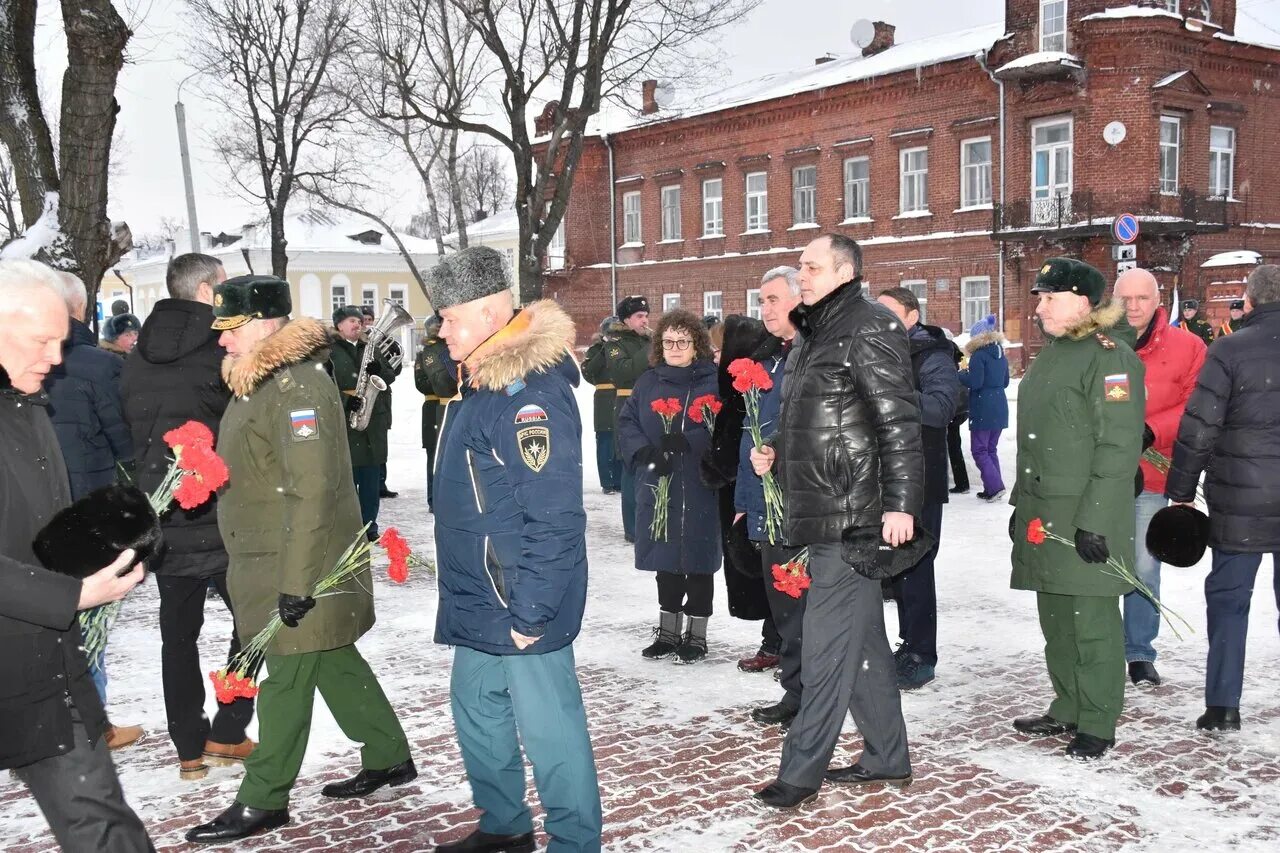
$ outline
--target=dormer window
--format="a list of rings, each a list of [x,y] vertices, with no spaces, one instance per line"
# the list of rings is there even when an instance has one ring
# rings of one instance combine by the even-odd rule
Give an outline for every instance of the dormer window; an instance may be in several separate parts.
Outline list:
[[[1066,28],[1067,0],[1040,0],[1040,51],[1045,52],[1066,52]]]
[[[1201,0],[1199,5],[1200,11],[1200,19],[1206,22],[1212,22],[1212,3],[1208,0]]]

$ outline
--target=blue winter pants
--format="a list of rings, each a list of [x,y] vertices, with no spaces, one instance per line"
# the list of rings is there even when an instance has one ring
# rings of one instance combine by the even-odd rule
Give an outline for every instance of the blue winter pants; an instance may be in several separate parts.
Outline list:
[[[615,456],[614,431],[596,431],[596,457],[598,473],[602,489],[617,491],[621,490],[623,462]]]
[[[353,466],[353,477],[358,499],[363,524],[369,524],[368,532],[374,536],[378,534],[377,518],[380,505],[380,498],[379,494],[383,477],[382,466],[375,465],[367,466]]]
[[[602,812],[595,765],[571,645],[547,654],[493,655],[460,646],[456,648],[451,678],[451,706],[464,763],[476,807],[482,812],[479,825],[484,832],[506,835],[521,834],[533,830],[532,814],[525,802],[525,777],[521,746],[532,764],[536,788],[546,814],[544,827],[550,838],[549,853],[568,851],[597,851],[601,850]]]
[[[1204,704],[1211,706],[1239,708],[1242,691],[1249,611],[1257,572],[1264,555],[1260,553],[1236,553],[1213,549],[1212,569],[1205,581],[1209,646]],[[1278,607],[1280,600],[1280,554],[1273,554],[1273,582]]]
[[[637,506],[635,474],[624,465],[621,476],[621,509],[623,520],[624,534],[629,541],[635,541],[635,522]]]

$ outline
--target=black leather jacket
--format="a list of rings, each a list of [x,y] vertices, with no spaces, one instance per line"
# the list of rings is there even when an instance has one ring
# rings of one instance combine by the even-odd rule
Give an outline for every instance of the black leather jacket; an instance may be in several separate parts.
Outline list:
[[[799,306],[791,316],[799,332],[796,345],[788,361],[776,442],[778,475],[785,502],[784,534],[788,542],[799,545],[839,542],[846,528],[880,526],[885,510],[920,515],[924,493],[920,417],[906,331],[891,311],[862,297],[858,278],[841,286],[812,306]]]

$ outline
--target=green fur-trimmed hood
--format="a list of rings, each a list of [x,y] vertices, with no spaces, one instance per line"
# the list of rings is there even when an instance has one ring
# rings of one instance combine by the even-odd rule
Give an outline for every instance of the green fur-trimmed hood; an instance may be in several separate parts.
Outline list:
[[[573,321],[554,300],[540,300],[525,307],[504,327],[479,346],[465,362],[472,388],[499,391],[535,372],[550,370],[567,355],[572,356],[572,347],[576,331]]]
[[[254,392],[264,381],[281,368],[301,363],[312,357],[320,350],[327,348],[330,342],[329,332],[323,324],[313,318],[301,317],[289,322],[281,328],[256,344],[243,356],[236,357],[229,355],[223,360],[222,371],[223,379],[235,396],[246,396]]]

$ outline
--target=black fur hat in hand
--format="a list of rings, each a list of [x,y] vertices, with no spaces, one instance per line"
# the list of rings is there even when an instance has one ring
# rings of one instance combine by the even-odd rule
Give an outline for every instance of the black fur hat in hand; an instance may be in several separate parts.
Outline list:
[[[136,562],[145,561],[159,550],[162,540],[160,522],[146,495],[136,487],[113,485],[96,490],[55,515],[38,534],[33,544],[33,550],[46,569],[77,578],[87,577],[113,562],[123,550],[132,548],[137,552]]]
[[[842,558],[852,569],[865,577],[875,580],[891,578],[913,567],[933,548],[937,541],[936,536],[915,519],[913,539],[896,547],[890,546],[883,539],[881,526],[854,527],[845,530],[842,537]]]
[[[1194,566],[1202,559],[1208,544],[1210,523],[1208,516],[1196,508],[1184,505],[1173,505],[1161,509],[1153,516],[1147,531],[1145,544],[1151,555],[1161,562],[1183,568]]]

